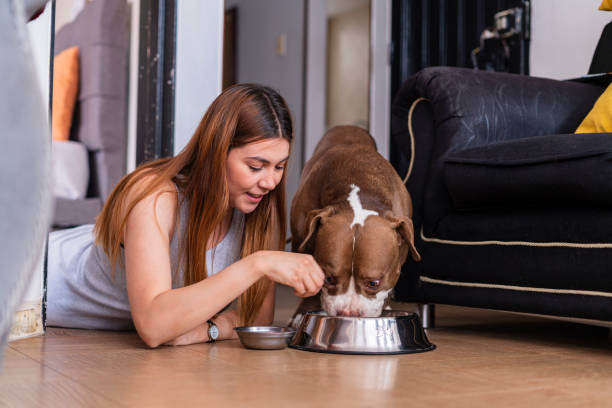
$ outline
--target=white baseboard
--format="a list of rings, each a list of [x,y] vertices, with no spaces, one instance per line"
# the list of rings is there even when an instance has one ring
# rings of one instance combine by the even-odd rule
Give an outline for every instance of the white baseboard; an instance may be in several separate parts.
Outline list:
[[[14,315],[13,324],[10,331],[8,340],[9,342],[25,338],[41,335],[44,333],[42,318],[42,301],[37,302],[25,302]]]

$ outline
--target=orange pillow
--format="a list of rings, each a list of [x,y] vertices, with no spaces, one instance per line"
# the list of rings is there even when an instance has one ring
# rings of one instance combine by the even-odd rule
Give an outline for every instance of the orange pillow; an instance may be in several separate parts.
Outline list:
[[[54,57],[53,82],[52,121],[52,139],[58,141],[65,141],[69,140],[74,108],[78,92],[79,76],[79,53],[77,46],[66,49]]]

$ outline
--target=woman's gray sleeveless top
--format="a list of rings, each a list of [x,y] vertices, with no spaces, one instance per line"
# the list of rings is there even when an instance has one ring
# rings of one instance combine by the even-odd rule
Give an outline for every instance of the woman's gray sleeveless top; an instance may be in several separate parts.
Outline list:
[[[118,263],[112,278],[110,261],[101,247],[94,243],[93,225],[82,226],[53,232],[49,234],[47,270],[47,302],[46,307],[47,325],[74,328],[118,330],[134,329],[127,293],[125,270]],[[209,276],[220,271],[239,259],[244,219],[244,214],[234,209],[230,227],[224,239],[215,247],[207,250],[206,259]],[[178,263],[178,245],[186,230],[186,222],[188,214],[188,203],[179,192],[180,216],[170,244],[171,269],[172,273],[172,289],[183,287],[183,272]],[[123,248],[120,256],[124,260]]]

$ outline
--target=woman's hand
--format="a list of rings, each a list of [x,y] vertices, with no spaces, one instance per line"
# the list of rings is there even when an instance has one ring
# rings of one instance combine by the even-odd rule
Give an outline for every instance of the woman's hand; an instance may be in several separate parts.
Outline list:
[[[309,297],[315,295],[321,288],[324,282],[324,273],[311,255],[279,251],[258,251],[246,258],[254,262],[255,268],[263,275],[273,281],[292,287],[296,296],[303,297]]]

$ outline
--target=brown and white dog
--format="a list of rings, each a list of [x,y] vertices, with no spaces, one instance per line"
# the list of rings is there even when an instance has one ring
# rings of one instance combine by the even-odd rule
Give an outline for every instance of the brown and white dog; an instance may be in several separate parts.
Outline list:
[[[414,245],[411,198],[402,181],[389,162],[377,152],[375,141],[365,130],[354,126],[338,126],[329,130],[317,145],[312,157],[306,164],[302,173],[300,184],[292,202],[291,219],[292,251],[312,254],[326,275],[324,286],[318,296],[304,300],[296,312],[291,324],[296,324],[296,317],[300,317],[302,313],[321,307],[329,315],[376,317],[380,315],[388,297],[398,280],[401,268],[409,253],[415,261],[420,261],[420,256]]]

